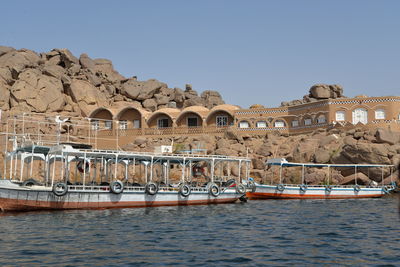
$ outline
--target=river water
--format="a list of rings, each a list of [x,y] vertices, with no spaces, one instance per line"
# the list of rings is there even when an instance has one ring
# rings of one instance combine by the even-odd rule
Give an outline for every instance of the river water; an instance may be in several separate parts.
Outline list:
[[[15,214],[3,214],[0,218],[0,265],[29,266],[33,264],[44,266],[138,266],[142,265],[223,266],[258,266],[265,265],[288,266],[344,265],[359,266],[400,266],[400,235],[399,196],[394,195],[379,199],[345,200],[272,200],[220,205],[134,209],[49,212],[38,212]]]

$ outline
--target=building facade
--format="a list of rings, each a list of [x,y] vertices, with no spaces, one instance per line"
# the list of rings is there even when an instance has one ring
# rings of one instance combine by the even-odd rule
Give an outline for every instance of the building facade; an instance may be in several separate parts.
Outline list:
[[[370,97],[360,96],[353,98],[328,99],[299,105],[274,108],[241,109],[237,106],[224,104],[210,109],[200,106],[192,106],[181,110],[173,108],[166,108],[158,110],[152,113],[137,107],[126,106],[118,109],[101,107],[94,110],[90,113],[90,118],[93,129],[119,130],[124,135],[161,135],[217,133],[222,133],[227,127],[244,134],[262,134],[268,132],[277,131],[289,134],[300,134],[310,132],[320,128],[349,127],[384,127],[396,131],[400,131],[400,97],[396,96],[380,97]]]

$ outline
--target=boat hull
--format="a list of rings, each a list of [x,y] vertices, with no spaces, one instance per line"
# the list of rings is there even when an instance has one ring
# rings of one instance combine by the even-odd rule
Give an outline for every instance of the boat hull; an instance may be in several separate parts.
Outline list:
[[[51,190],[39,190],[22,188],[8,188],[0,187],[0,209],[3,211],[22,211],[45,210],[91,209],[133,208],[186,205],[198,205],[213,204],[232,203],[236,201],[245,194],[237,194],[235,190],[226,190],[216,197],[212,196],[207,192],[193,192],[187,197],[181,196],[178,191],[163,191],[153,195],[149,195],[139,189],[137,192],[125,192],[118,194],[111,193],[107,191],[101,192],[90,192],[86,191],[76,192],[69,192],[65,195],[60,197],[55,195]]]
[[[323,187],[318,186],[314,187],[310,187],[303,191],[301,190],[299,186],[287,186],[282,190],[278,190],[277,186],[271,185],[257,185],[254,192],[247,192],[246,196],[250,199],[339,199],[362,198],[378,198],[384,196],[386,193],[380,188],[368,188],[361,187],[359,191],[358,191],[351,187],[346,188],[340,187],[333,187],[330,192]]]

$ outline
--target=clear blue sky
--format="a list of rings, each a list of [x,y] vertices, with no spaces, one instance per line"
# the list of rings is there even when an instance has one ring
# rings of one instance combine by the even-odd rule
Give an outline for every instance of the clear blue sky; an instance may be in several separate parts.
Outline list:
[[[148,1],[15,1],[1,2],[0,31],[0,44],[43,52],[56,48],[68,48],[77,56],[84,52],[93,58],[107,58],[113,61],[115,68],[126,77],[137,76],[141,80],[155,78],[166,83],[171,87],[183,88],[187,82],[200,92],[207,89],[218,90],[223,96],[226,102],[247,107],[252,104],[259,103],[270,107],[278,106],[281,101],[297,99],[307,93],[310,86],[316,83],[337,83],[343,85],[347,96],[365,94],[373,96],[386,95],[400,95],[400,1],[356,0],[334,1],[312,0],[240,1],[228,0],[192,1],[188,0]]]

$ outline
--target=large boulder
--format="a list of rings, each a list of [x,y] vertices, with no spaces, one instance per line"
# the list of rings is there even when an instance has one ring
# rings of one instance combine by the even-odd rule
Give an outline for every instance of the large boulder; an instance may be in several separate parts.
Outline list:
[[[198,96],[193,96],[195,97],[192,97],[184,101],[183,105],[183,109],[184,108],[192,106],[204,106],[205,104],[205,100],[202,98]]]
[[[358,172],[345,177],[344,178],[340,183],[342,185],[355,185],[356,183],[360,185],[366,185],[370,184],[371,181],[369,177],[363,173],[362,172]]]
[[[206,90],[201,94],[201,98],[204,99],[205,103],[205,106],[210,109],[218,105],[225,104],[219,92],[210,90]]]
[[[96,65],[94,61],[86,54],[84,53],[83,55],[82,53],[79,59],[79,62],[83,69],[89,69],[94,70]]]
[[[5,46],[0,46],[0,56],[1,56],[9,52],[15,51],[15,49],[11,47]]]
[[[135,80],[137,79],[129,79],[129,80],[125,82],[122,86],[122,93],[129,98],[135,100],[144,100],[152,98],[156,92],[157,93],[162,87],[167,87],[167,85],[156,80],[140,81]]]
[[[144,100],[142,104],[144,108],[149,110],[153,112],[157,109],[157,102],[153,99],[147,99],[145,100]]]
[[[100,106],[106,106],[108,103],[104,96],[100,93],[98,89],[88,82],[83,80],[72,79],[69,89],[69,93],[75,103],[77,103],[81,111],[81,115],[88,116],[90,111],[94,109],[95,107]]]
[[[19,109],[37,112],[46,112],[61,111],[65,103],[62,92],[63,88],[61,81],[53,77],[43,75],[39,70],[33,69],[27,69],[20,74],[18,79],[11,88],[11,106]]]
[[[315,163],[328,163],[330,160],[331,155],[329,151],[325,149],[319,148],[321,149],[316,150],[315,154],[314,155],[314,159]]]
[[[61,78],[65,73],[65,69],[58,65],[48,65],[43,68],[43,73],[50,76],[54,77],[58,79],[62,79]]]
[[[317,84],[311,87],[309,91],[310,93],[310,97],[317,99],[322,99],[335,98],[342,97],[343,95],[343,88],[339,85],[338,85]]]
[[[6,84],[1,84],[3,83],[0,79],[0,109],[3,110],[7,110],[9,109],[10,93],[9,89],[6,86]]]
[[[400,135],[399,133],[390,131],[390,130],[380,128],[378,129],[377,129],[375,134],[376,140],[379,143],[386,143],[390,145],[393,145],[400,142]]]
[[[75,65],[79,65],[79,60],[67,49],[54,49],[54,51],[59,53],[61,61],[62,66],[67,67],[65,68],[70,68]]]
[[[40,59],[39,55],[38,55],[34,52],[30,50],[25,49],[21,49],[21,50],[10,51],[10,52],[3,54],[5,55],[0,56],[0,67],[8,67],[13,73],[14,71],[14,77],[17,77],[18,75],[24,68],[29,67],[37,67]]]
[[[94,59],[95,67],[95,72],[99,73],[103,79],[113,83],[115,83],[125,79],[125,77],[124,77],[115,70],[111,61],[106,59]]]

